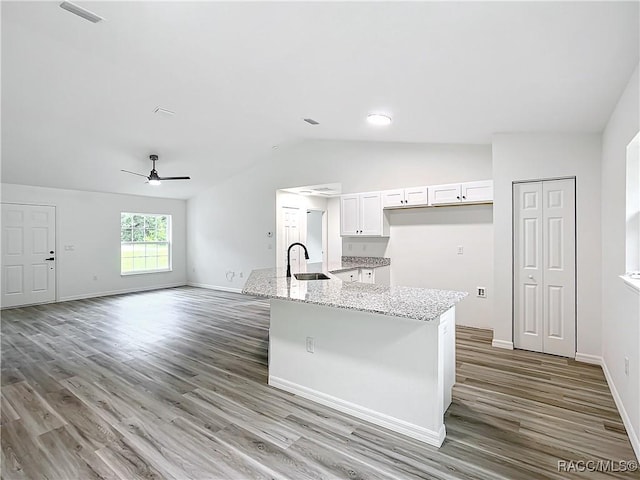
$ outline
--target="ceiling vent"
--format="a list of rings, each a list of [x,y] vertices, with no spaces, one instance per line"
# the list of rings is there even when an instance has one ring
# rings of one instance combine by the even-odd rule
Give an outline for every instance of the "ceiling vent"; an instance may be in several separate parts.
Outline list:
[[[317,125],[320,123],[310,118],[305,118],[304,121],[311,125]]]
[[[60,4],[61,8],[74,14],[80,17],[93,23],[97,23],[105,19],[96,14],[79,6],[67,1],[65,1]]]

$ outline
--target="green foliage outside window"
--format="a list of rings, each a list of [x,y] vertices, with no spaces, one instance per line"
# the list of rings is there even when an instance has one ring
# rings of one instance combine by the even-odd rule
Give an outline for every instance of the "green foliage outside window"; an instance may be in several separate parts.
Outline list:
[[[157,215],[126,213],[121,213],[121,274],[141,272],[169,270],[171,265],[170,260],[170,235],[171,215]]]

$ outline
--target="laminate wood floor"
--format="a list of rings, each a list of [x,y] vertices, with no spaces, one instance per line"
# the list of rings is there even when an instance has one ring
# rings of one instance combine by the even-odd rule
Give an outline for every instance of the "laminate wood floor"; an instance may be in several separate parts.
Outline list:
[[[447,439],[440,450],[267,386],[268,302],[250,297],[194,288],[181,288],[7,310],[2,312],[1,473],[3,479],[300,479],[447,479],[639,478],[639,473],[558,473],[558,460],[630,460],[635,458],[600,368],[557,357],[527,352],[492,349],[490,331],[458,328],[457,379],[452,404],[446,415]]]

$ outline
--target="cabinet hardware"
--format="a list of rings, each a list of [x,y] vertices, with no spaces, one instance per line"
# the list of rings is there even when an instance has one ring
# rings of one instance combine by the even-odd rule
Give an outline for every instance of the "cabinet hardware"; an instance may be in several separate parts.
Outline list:
[[[56,259],[53,257],[49,258],[46,258],[45,261],[53,261]]]
[[[464,199],[466,199],[466,196],[461,197]]]
[[[459,200],[460,200],[460,196],[455,197]]]

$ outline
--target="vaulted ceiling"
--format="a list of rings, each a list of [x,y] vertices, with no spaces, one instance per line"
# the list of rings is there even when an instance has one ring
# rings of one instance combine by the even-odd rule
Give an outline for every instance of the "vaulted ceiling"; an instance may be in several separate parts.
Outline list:
[[[638,2],[433,2],[319,3],[109,2],[77,2],[106,19],[95,25],[60,8],[57,2],[2,2],[2,182],[67,188],[186,198],[272,154],[272,146],[313,138],[382,141],[456,143],[490,143],[492,133],[510,131],[600,132],[638,61]],[[160,187],[145,186],[143,178],[121,173],[120,169],[149,172],[148,154],[159,153],[159,175],[191,175],[191,182],[166,182]],[[377,129],[364,122],[367,112],[384,112],[394,117],[391,127]],[[172,117],[153,112],[157,105],[176,112]],[[320,123],[314,127],[301,120],[311,117]]]

